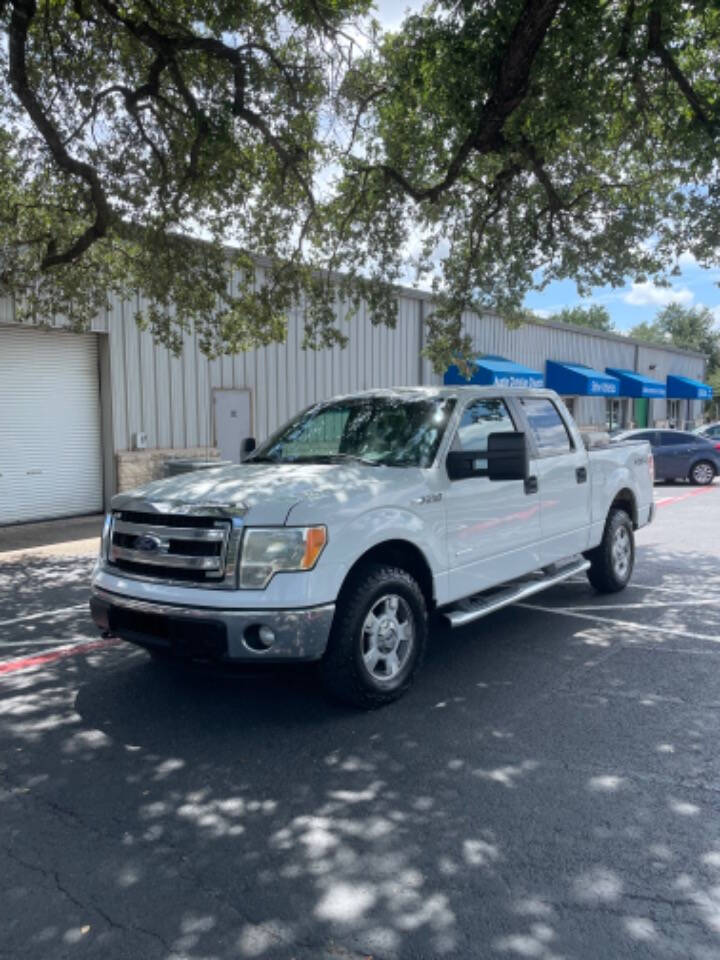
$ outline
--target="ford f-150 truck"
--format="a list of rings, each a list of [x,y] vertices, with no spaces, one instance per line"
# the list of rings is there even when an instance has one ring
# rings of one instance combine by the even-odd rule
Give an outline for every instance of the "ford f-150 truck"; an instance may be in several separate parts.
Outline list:
[[[284,426],[237,465],[176,476],[115,497],[105,521],[100,555],[92,579],[91,611],[99,629],[141,645],[157,657],[178,655],[229,662],[318,661],[328,690],[351,703],[369,708],[391,701],[406,691],[423,658],[430,615],[444,616],[451,626],[460,626],[584,571],[598,592],[620,591],[630,581],[634,561],[634,530],[653,520],[652,455],[645,441],[595,447],[579,431],[564,404],[553,391],[467,387],[377,389],[314,404]]]

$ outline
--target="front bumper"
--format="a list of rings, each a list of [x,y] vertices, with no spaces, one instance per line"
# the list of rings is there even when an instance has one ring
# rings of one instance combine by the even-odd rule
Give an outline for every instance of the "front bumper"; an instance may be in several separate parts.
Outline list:
[[[190,657],[236,662],[283,661],[311,661],[320,659],[326,648],[334,614],[334,604],[301,609],[239,610],[191,607],[156,603],[115,594],[93,586],[90,602],[91,615],[98,628],[151,650],[163,650]],[[260,639],[260,627],[268,627],[275,638],[267,647]]]

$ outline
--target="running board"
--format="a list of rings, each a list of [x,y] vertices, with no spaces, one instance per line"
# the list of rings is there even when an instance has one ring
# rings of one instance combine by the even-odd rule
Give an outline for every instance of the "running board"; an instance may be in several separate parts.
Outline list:
[[[452,608],[442,612],[452,627],[459,627],[540,592],[575,575],[585,572],[590,566],[590,562],[583,559],[562,567],[554,566],[543,571],[544,575],[536,579],[525,579],[505,589],[491,595],[477,594],[462,601]]]

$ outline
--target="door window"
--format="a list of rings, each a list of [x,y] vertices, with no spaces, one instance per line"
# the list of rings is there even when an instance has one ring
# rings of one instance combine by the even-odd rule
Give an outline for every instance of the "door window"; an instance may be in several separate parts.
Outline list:
[[[656,431],[647,431],[633,434],[628,438],[631,440],[646,441],[655,446],[658,446],[658,437]]]
[[[515,427],[504,400],[491,398],[493,399],[479,399],[472,402],[465,408],[453,442],[452,449],[460,451],[486,451],[488,446],[488,437],[491,433],[500,432],[515,432]]]
[[[661,431],[659,434],[659,444],[662,446],[680,446],[689,443],[687,434],[668,431]]]
[[[533,398],[521,398],[521,403],[525,412],[531,432],[534,437],[540,457],[558,455],[571,452],[574,446],[568,430],[555,405],[549,399]]]

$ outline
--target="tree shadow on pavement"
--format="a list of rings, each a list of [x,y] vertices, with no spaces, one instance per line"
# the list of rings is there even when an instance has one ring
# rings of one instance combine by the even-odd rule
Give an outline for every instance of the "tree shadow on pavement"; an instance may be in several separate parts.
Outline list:
[[[124,645],[3,679],[1,742],[2,887],[11,918],[4,937],[8,957],[280,958],[436,958],[445,957],[712,958],[720,951],[720,768],[715,747],[720,696],[715,645],[660,632],[650,644],[638,644],[638,630],[515,607],[457,632],[436,628],[424,671],[409,696],[382,711],[359,713],[323,700],[311,670],[246,674],[204,669],[166,669]],[[549,596],[549,603],[580,603],[591,595],[577,583]],[[658,608],[653,623],[677,625],[672,608]],[[661,580],[664,558],[649,550],[646,559]],[[711,558],[692,556],[693,565],[709,569]]]

